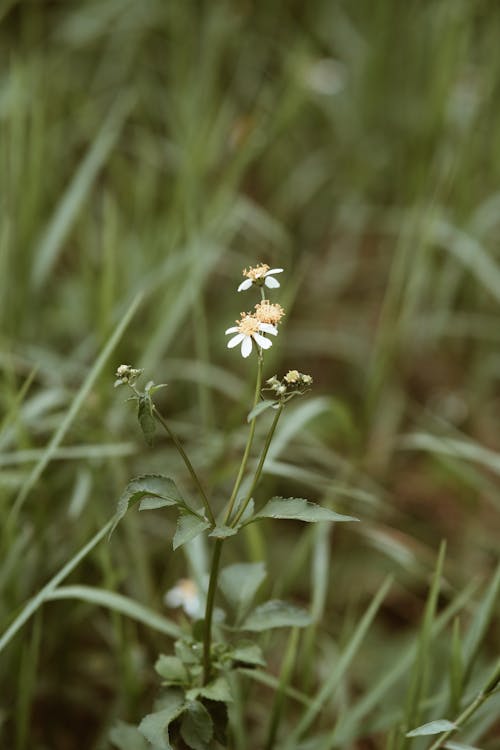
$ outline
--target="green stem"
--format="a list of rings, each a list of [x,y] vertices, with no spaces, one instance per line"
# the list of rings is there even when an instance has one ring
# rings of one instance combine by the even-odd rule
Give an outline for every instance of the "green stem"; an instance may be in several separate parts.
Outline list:
[[[276,429],[277,424],[283,410],[283,404],[280,403],[269,431],[266,440],[251,486],[233,521],[232,521],[231,526],[235,526],[243,515],[258,483],[260,479],[269,448]]]
[[[209,682],[211,674],[211,640],[213,613],[215,597],[223,540],[216,540],[213,553],[205,613],[204,622],[205,620],[203,651],[203,684],[205,685]]]
[[[437,740],[430,746],[429,750],[439,750],[443,745],[457,730],[463,726],[466,722],[493,693],[497,688],[500,682],[500,661],[496,667],[492,675],[489,679],[484,687],[475,698],[464,710],[453,723],[455,724],[455,728],[447,731]]]
[[[153,404],[152,410],[154,416],[162,426],[170,437],[182,458],[199,492],[207,513],[209,521],[213,527],[217,524],[205,492],[191,462],[179,440],[155,405]]]
[[[255,432],[256,417],[250,422],[250,428],[244,453],[235,483],[229,501],[224,521],[227,525],[232,513],[237,496],[246,468]],[[262,380],[263,359],[261,351],[259,349],[258,367],[253,404],[253,409],[257,405],[260,395]]]

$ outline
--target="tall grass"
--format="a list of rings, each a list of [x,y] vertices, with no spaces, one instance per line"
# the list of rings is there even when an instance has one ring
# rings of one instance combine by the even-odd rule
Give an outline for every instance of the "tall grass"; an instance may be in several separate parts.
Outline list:
[[[284,416],[266,466],[265,490],[285,496],[292,482],[312,498],[362,518],[356,529],[304,530],[292,524],[278,536],[271,521],[260,537],[248,536],[242,555],[269,560],[273,593],[311,604],[316,623],[302,636],[270,636],[268,669],[252,671],[234,698],[234,748],[427,748],[430,740],[405,738],[406,731],[433,719],[455,719],[485,685],[500,651],[498,589],[498,408],[500,263],[498,243],[500,149],[496,131],[500,110],[500,8],[495,2],[314,0],[309,3],[97,0],[45,3],[8,0],[0,7],[0,539],[0,734],[2,746],[23,750],[109,748],[108,733],[118,716],[134,723],[150,708],[155,682],[151,661],[178,626],[162,602],[163,592],[187,571],[200,579],[206,570],[206,549],[190,546],[183,566],[169,551],[170,521],[130,515],[109,545],[100,541],[129,475],[165,467],[187,487],[190,480],[172,445],[160,439],[150,450],[137,439],[132,417],[111,387],[115,365],[129,361],[169,384],[160,399],[208,486],[230,487],[245,432],[243,403],[250,400],[244,366],[226,354],[223,331],[231,322],[235,302],[221,294],[245,267],[258,259],[286,268],[289,280],[286,351],[271,356],[273,370],[305,365],[317,381],[317,394]],[[499,694],[485,702],[454,740],[489,750],[499,748]],[[437,557],[442,539],[447,540],[447,558]]]

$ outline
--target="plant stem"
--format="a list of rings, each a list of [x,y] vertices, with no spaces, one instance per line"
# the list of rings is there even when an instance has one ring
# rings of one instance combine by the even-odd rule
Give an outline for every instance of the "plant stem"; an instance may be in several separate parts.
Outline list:
[[[205,620],[203,651],[203,685],[209,681],[211,673],[211,641],[213,612],[221,554],[224,540],[220,539],[215,542],[212,560],[204,620]],[[228,524],[247,464],[254,436],[256,417],[251,421],[250,428],[244,453],[231,495],[225,517],[224,523]],[[257,376],[254,396],[253,407],[258,403],[261,387],[263,363],[262,351],[259,350]]]
[[[207,513],[208,519],[212,526],[216,526],[216,521],[209,503],[208,499],[194,468],[183,447],[179,440],[157,408],[153,403],[152,409],[154,417],[155,417],[169,435],[182,458],[199,492]]]
[[[454,721],[455,728],[447,731],[429,747],[429,750],[439,750],[443,745],[457,730],[463,726],[466,722],[493,693],[497,688],[500,682],[500,661],[499,661],[492,675],[489,679],[486,684],[476,697]]]
[[[231,495],[225,517],[224,523],[228,524],[243,477],[247,465],[250,452],[253,441],[255,430],[256,417],[250,421],[250,428],[244,453],[239,470]],[[261,350],[259,350],[257,377],[252,409],[256,406],[259,400],[262,380],[263,359]]]
[[[211,671],[211,637],[213,614],[214,605],[220,561],[223,543],[223,540],[216,540],[213,553],[205,613],[204,641],[203,646],[203,684],[206,685],[210,679]]]
[[[246,509],[260,478],[270,445],[278,422],[284,407],[280,404],[276,413],[268,434],[250,489],[245,499],[241,505],[234,519],[231,524],[231,526],[235,526],[242,516]]]

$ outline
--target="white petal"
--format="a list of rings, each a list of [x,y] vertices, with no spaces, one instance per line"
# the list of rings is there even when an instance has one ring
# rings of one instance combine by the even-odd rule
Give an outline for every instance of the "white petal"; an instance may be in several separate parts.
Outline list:
[[[276,336],[278,332],[277,328],[271,324],[267,323],[261,323],[259,327],[260,330],[269,334],[271,334]]]
[[[225,331],[225,334],[233,333],[239,330],[239,329],[237,326],[233,326],[229,328]]]
[[[265,280],[264,282],[267,287],[272,288],[276,288],[280,287],[280,283],[274,278],[271,276],[266,276]]]
[[[244,336],[243,339],[241,347],[241,353],[244,358],[248,357],[250,354],[252,350],[252,340],[250,336]]]
[[[236,346],[245,338],[247,338],[243,335],[245,334],[239,333],[237,335],[230,339],[228,343],[227,344],[227,348],[232,348]]]
[[[173,608],[181,606],[183,603],[183,597],[179,587],[177,586],[167,592],[164,598],[166,605]]]
[[[284,269],[280,268],[274,268],[276,269],[271,269],[266,272],[265,275],[266,276],[272,275],[278,273],[280,273],[284,271]]]
[[[252,283],[253,283],[251,279],[245,279],[239,286],[237,290],[238,292],[249,289],[252,285]]]
[[[272,342],[264,337],[257,333],[253,334],[254,341],[256,341],[261,348],[266,349],[270,348],[272,346]]]

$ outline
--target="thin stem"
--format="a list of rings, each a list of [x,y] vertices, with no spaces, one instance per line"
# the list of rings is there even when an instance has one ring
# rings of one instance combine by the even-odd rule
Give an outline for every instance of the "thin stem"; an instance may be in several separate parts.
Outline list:
[[[227,525],[232,514],[238,491],[239,491],[244,474],[247,465],[250,452],[253,441],[255,430],[256,417],[254,417],[250,424],[250,428],[244,453],[231,495],[225,517],[224,522]],[[253,408],[257,405],[260,395],[262,380],[263,359],[261,351],[259,351],[257,376],[253,404]]]
[[[208,499],[194,468],[183,447],[179,440],[155,405],[153,403],[152,410],[154,416],[162,426],[170,437],[182,458],[198,490],[206,510],[209,521],[212,526],[216,526],[216,521],[209,503]]]
[[[213,553],[209,583],[204,620],[205,624],[204,631],[203,654],[203,684],[206,685],[210,679],[211,673],[211,640],[213,613],[215,597],[223,540],[216,540]]]
[[[493,693],[500,683],[500,661],[496,667],[492,675],[489,679],[484,687],[475,698],[454,721],[455,728],[447,731],[435,742],[430,746],[429,750],[439,750],[443,745],[457,730],[463,726],[466,722]]]
[[[269,448],[278,422],[284,407],[283,404],[280,403],[267,436],[263,450],[250,488],[234,519],[231,524],[231,526],[235,526],[243,515],[257,485],[260,479]]]

